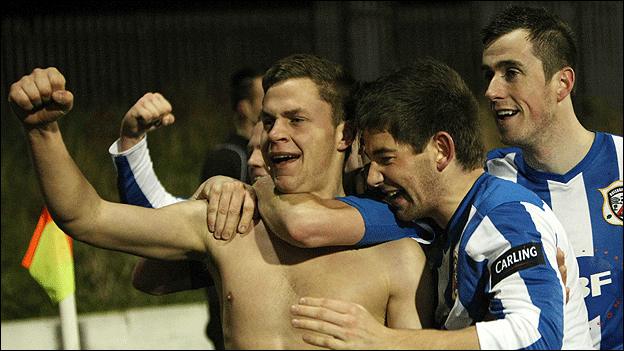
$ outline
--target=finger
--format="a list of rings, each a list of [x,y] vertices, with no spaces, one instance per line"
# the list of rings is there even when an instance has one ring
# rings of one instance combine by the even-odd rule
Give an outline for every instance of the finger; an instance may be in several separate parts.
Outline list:
[[[9,100],[11,103],[11,105],[14,105],[25,112],[28,112],[34,109],[34,106],[31,101],[29,97],[23,89],[22,86],[15,82],[11,87],[9,96]]]
[[[153,94],[149,93],[149,95],[146,94],[145,98],[140,105],[142,113],[140,115],[143,121],[146,125],[152,125],[158,120],[160,116],[160,112],[157,106],[154,102],[154,98]]]
[[[210,186],[208,181],[204,181],[206,182],[202,183],[192,196],[191,199],[196,199],[194,200],[200,199],[204,199],[209,200],[209,194],[211,187],[211,183]]]
[[[298,305],[292,305],[291,308],[291,314],[296,317],[305,317],[334,324],[335,325],[343,326],[345,322],[345,314],[340,313],[330,309],[323,307],[312,306]],[[302,318],[295,318],[300,319]]]
[[[242,208],[242,213],[238,228],[238,232],[242,234],[247,232],[247,230],[251,227],[256,207],[256,203],[255,198],[250,193],[246,191]]]
[[[237,183],[233,183],[232,188],[232,194],[229,206],[226,220],[225,225],[222,236],[228,238],[229,238],[236,234],[240,220],[241,216],[241,211],[246,192],[245,188],[242,182]]]
[[[215,225],[215,229],[218,234],[221,238],[225,240],[229,239],[229,235],[224,232],[225,226],[229,213],[230,203],[232,198],[233,192],[233,183],[224,183],[219,201],[219,202]],[[238,218],[235,219],[238,221]]]
[[[150,97],[146,102],[146,106],[148,106],[153,113],[155,118],[161,118],[161,116],[167,114],[171,112],[171,109],[167,110],[167,104],[163,103],[162,99],[158,97],[158,93],[154,93],[150,95]]]
[[[304,306],[310,306],[323,307],[330,310],[341,313],[353,313],[354,309],[357,305],[352,303],[338,300],[323,298],[303,297],[299,299],[299,305]]]
[[[566,304],[568,303],[569,299],[570,292],[570,288],[566,287]]]
[[[63,90],[65,90],[66,81],[65,77],[54,67],[53,67],[46,69],[46,70],[51,87],[52,91]]]
[[[557,248],[557,252],[556,256],[558,265],[560,265],[560,266],[565,264],[565,254],[558,246]]]
[[[37,68],[33,72],[33,80],[36,86],[40,96],[43,103],[47,103],[51,99],[52,91],[52,87],[49,76],[49,71]]]
[[[20,81],[21,88],[27,96],[29,101],[33,108],[39,108],[42,104],[42,100],[38,89],[36,85],[32,76],[25,76]]]
[[[559,248],[557,248],[557,253],[556,257],[557,257],[558,268],[560,272],[562,279],[563,283],[567,283],[567,268],[565,264],[565,253]]]
[[[163,94],[158,93],[154,93],[154,97],[157,104],[159,105],[160,109],[163,113],[164,114],[168,114],[172,112],[172,107],[168,100],[164,98]]]
[[[64,90],[57,90],[52,93],[52,99],[56,106],[50,109],[55,110],[59,110],[65,112],[67,112],[71,110],[73,106],[74,96],[70,91]]]
[[[329,336],[314,334],[309,334],[307,333],[302,335],[303,341],[309,344],[329,349],[348,349],[348,348],[345,342],[341,340]]]
[[[308,330],[324,334],[328,336],[334,337],[338,338],[343,339],[345,334],[343,328],[336,325],[323,321],[310,319],[292,318],[291,323],[295,328]]]
[[[216,220],[221,192],[222,184],[217,183],[212,186],[208,195],[209,202],[208,211],[208,226],[210,231],[212,232],[215,239],[221,239],[221,237],[217,235],[216,230]]]
[[[175,118],[173,114],[166,114],[161,120],[163,126],[168,126],[174,123],[175,122]]]

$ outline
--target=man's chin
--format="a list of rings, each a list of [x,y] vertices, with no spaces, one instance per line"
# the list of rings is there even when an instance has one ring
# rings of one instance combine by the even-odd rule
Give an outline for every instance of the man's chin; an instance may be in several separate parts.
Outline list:
[[[394,208],[395,214],[398,219],[402,221],[411,221],[412,219],[409,213],[405,209],[401,208]]]

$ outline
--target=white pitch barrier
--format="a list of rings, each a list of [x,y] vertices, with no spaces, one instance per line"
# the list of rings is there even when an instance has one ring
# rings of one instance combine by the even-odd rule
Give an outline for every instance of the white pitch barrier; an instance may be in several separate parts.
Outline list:
[[[198,350],[215,349],[212,343],[206,336],[205,329],[208,319],[208,309],[205,303],[192,304],[166,305],[100,313],[82,314],[78,315],[81,349],[86,350],[102,349],[115,350],[194,349]],[[1,326],[1,347],[4,351],[8,349],[21,350],[63,350],[59,317],[48,318],[2,321]]]

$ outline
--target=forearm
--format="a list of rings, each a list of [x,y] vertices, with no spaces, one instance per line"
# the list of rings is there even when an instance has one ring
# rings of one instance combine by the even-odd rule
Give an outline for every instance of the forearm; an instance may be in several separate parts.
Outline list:
[[[53,122],[43,127],[26,130],[34,167],[37,174],[40,187],[49,210],[57,224],[76,236],[81,236],[84,227],[79,223],[93,223],[93,214],[97,212],[102,200],[80,171],[69,154],[64,143],[57,123]]]
[[[292,201],[287,201],[281,196],[274,193],[274,187],[267,184],[263,184],[259,186],[256,184],[255,188],[258,199],[258,209],[264,223],[271,232],[290,244],[299,247],[306,247],[305,242],[306,237],[300,235],[296,219],[302,220],[304,215],[299,212],[297,207],[293,205],[294,196],[290,198]],[[296,196],[299,194],[292,194]]]
[[[358,211],[338,200],[324,200],[310,194],[275,194],[272,182],[268,179],[260,179],[254,186],[258,199],[258,208],[264,222],[274,234],[295,246],[312,248],[317,247],[341,245],[352,245],[358,242],[364,234],[364,222]]]
[[[155,173],[147,144],[147,138],[143,138],[140,142],[128,149],[123,150],[120,139],[112,144],[109,149],[109,153],[113,160],[117,173],[118,189],[121,201],[125,203],[146,207],[161,207],[184,200],[186,199],[176,197],[169,193],[163,186]]]

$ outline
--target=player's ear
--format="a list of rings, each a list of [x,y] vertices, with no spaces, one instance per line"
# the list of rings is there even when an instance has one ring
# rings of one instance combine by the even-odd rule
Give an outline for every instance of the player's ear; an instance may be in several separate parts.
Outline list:
[[[351,123],[347,121],[342,121],[337,127],[336,139],[337,143],[337,149],[340,151],[345,151],[349,147],[350,147],[353,142],[355,138],[355,131]]]
[[[451,162],[455,157],[455,149],[454,142],[452,137],[449,133],[442,131],[438,131],[432,138],[432,142],[436,153],[435,157],[436,167],[439,172],[443,171]]]
[[[569,95],[572,91],[574,86],[575,80],[575,74],[574,70],[570,67],[565,67],[556,73],[555,72],[556,84],[557,102],[561,101]]]

